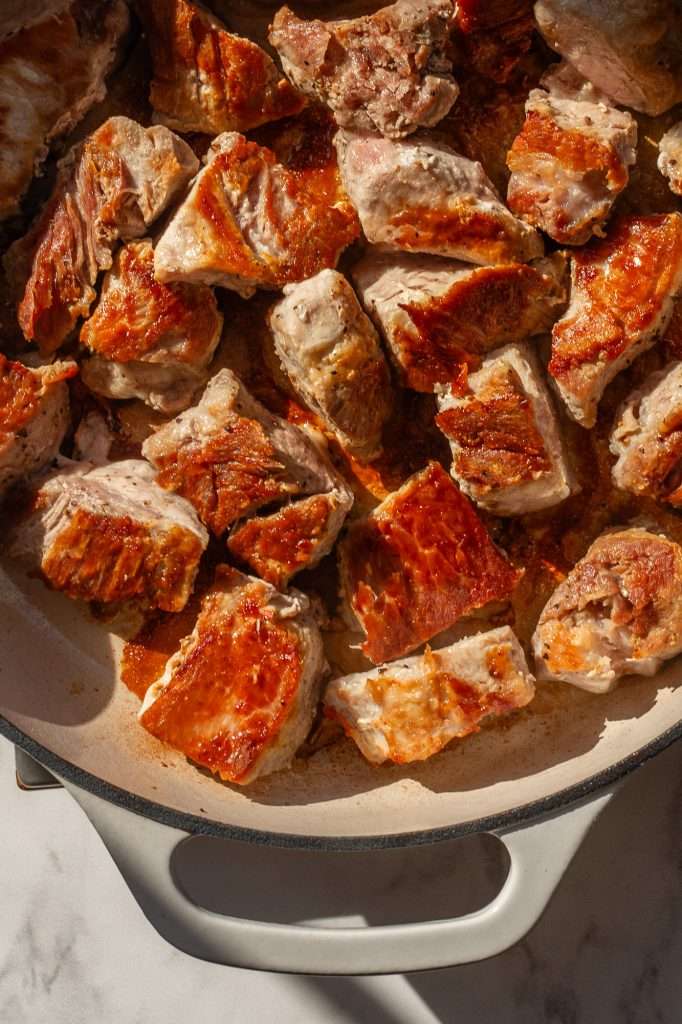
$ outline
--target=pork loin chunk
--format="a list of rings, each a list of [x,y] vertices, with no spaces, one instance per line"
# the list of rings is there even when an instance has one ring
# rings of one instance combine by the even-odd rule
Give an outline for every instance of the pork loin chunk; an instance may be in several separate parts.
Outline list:
[[[163,412],[174,413],[189,406],[194,394],[207,380],[207,369],[220,338],[222,321],[213,292],[206,286],[180,283],[165,285],[154,278],[154,256],[151,240],[145,239],[124,246],[116,253],[112,267],[104,277],[97,306],[81,329],[80,340],[93,354],[82,366],[83,380],[95,392],[114,399],[140,398],[153,408]]]
[[[507,195],[508,204],[513,213],[562,244],[582,245],[594,234],[600,235],[614,201],[630,180],[628,168],[636,162],[637,126],[633,116],[613,107],[607,97],[579,77],[569,65],[550,70],[541,81],[542,88],[532,90],[526,104],[526,119],[508,154],[507,162],[511,173]]]
[[[642,352],[651,347],[665,331],[672,314],[676,296],[682,291],[682,213],[622,217],[612,224],[606,238],[593,241],[571,256],[571,293],[569,306],[565,314],[553,327],[549,372],[572,417],[585,427],[593,427],[599,401],[609,382]]]
[[[182,641],[180,650],[169,659],[162,676],[149,687],[139,714],[140,723],[155,737],[224,780],[242,785],[288,766],[310,730],[326,665],[320,633],[310,611],[307,597],[295,590],[281,594],[268,584],[226,566],[218,566],[214,582],[203,599],[194,631]]]
[[[498,515],[520,515],[552,506],[564,500],[571,493],[573,482],[566,460],[555,415],[538,363],[528,346],[511,345],[490,354],[476,373],[469,375],[465,394],[450,387],[444,388],[438,398],[439,413],[436,422],[450,442],[453,458],[451,473],[463,491],[479,505]]]
[[[370,515],[353,523],[338,548],[342,590],[347,606],[367,635],[362,649],[375,664],[400,657],[455,623],[459,618],[491,601],[508,599],[520,576],[493,543],[487,531],[470,504],[440,465],[431,463],[383,501]]]
[[[326,426],[349,452],[361,459],[368,460],[378,455],[381,449],[381,432],[392,406],[390,377],[377,334],[345,277],[336,271],[328,269],[303,282],[285,287],[283,298],[274,305],[269,320],[279,358],[294,387],[309,407],[316,411]]]
[[[274,415],[252,397],[230,370],[223,370],[210,381],[198,405],[182,413],[144,441],[143,454],[157,468],[159,485],[182,495],[193,504],[204,523],[218,536],[237,523],[227,545],[241,560],[281,586],[295,572],[316,563],[330,550],[353,500],[350,489],[306,432]],[[262,518],[252,519],[257,510],[277,504],[283,507],[276,511],[269,510]],[[322,497],[318,503],[299,500],[313,495]]]
[[[616,102],[654,116],[661,114],[682,100],[682,10],[676,0],[574,0],[535,0],[535,14],[539,29],[547,43],[570,62],[582,75],[602,90]]]
[[[543,242],[535,230],[513,216],[501,201],[481,165],[456,153],[443,143],[425,138],[394,141],[340,129],[335,139],[343,183],[358,213],[363,230],[368,240],[391,249],[435,254],[480,264],[524,262],[543,254]]]
[[[664,661],[682,652],[682,547],[665,537],[637,526],[605,533],[597,539],[553,594],[541,615],[532,641],[540,678],[564,681],[598,694],[611,690],[621,676],[628,674],[654,675]]]
[[[149,42],[154,74],[150,89],[150,100],[157,121],[179,132],[198,132],[214,135],[226,131],[247,131],[267,122],[299,113],[305,100],[281,75],[270,56],[254,42],[229,32],[220,20],[204,8],[187,0],[142,0],[138,5]]]
[[[370,15],[343,21],[301,20],[287,7],[281,8],[274,17],[269,39],[279,53],[286,74],[301,90],[329,106],[339,125],[378,133],[394,138],[406,136],[419,127],[433,126],[447,114],[457,97],[459,90],[451,74],[452,68],[449,37],[454,25],[455,5],[451,0],[400,0]]]
[[[200,559],[209,538],[189,502],[156,486],[153,469],[143,460],[127,460],[100,466],[66,461],[64,465],[43,480],[32,495],[28,513],[21,518],[13,531],[11,552],[40,571],[47,584],[73,598],[107,605],[131,602],[144,608],[157,608],[173,612],[181,610],[189,598]]]
[[[119,44],[128,27],[127,5],[121,0],[78,0],[61,13],[51,16],[48,10],[45,18],[0,42],[0,220],[18,212],[20,200],[46,157],[50,142],[71,130],[94,104],[104,97],[106,76],[114,63]]]
[[[205,157],[205,164],[188,194],[160,238],[155,251],[155,274],[161,282],[178,281],[221,285],[249,298],[257,287],[273,289],[309,277],[327,267],[334,267],[342,250],[360,233],[355,212],[342,188],[335,161],[294,171],[277,162],[273,152],[232,132],[217,136]]]
[[[327,687],[324,699],[325,714],[340,723],[368,761],[378,765],[387,760],[400,764],[428,759],[452,741],[479,731],[481,723],[527,705],[534,697],[534,679],[529,670],[520,644],[509,626],[476,635],[435,651],[428,649],[424,655],[389,663],[369,672],[357,673],[332,680]]]
[[[10,361],[0,354],[0,497],[13,485],[48,465],[55,458],[69,424],[69,398],[66,380],[77,373],[77,365],[69,360],[34,369],[16,361]]]
[[[682,363],[677,362],[650,376],[641,388],[635,390],[627,399],[621,409],[611,436],[610,447],[617,460],[612,469],[613,480],[619,488],[638,495],[646,495],[671,504],[675,507],[682,507]]]
[[[435,385],[458,380],[464,369],[479,367],[482,356],[503,344],[548,331],[566,305],[566,294],[563,282],[565,265],[560,254],[528,265],[515,263],[493,267],[478,267],[430,256],[369,252],[351,269],[352,277],[364,305],[383,335],[405,385],[417,391],[432,392]]]
[[[671,128],[664,134],[659,143],[659,149],[658,166],[661,172],[668,180],[671,190],[678,195],[682,196],[682,120]]]
[[[138,238],[182,190],[199,165],[188,145],[163,126],[145,128],[123,116],[109,118],[82,143],[74,147],[62,162],[53,194],[26,236],[10,246],[4,263],[19,292],[18,321],[25,337],[38,343],[43,354],[53,352],[63,343],[81,317],[87,316],[96,294],[94,287],[99,272],[110,268],[117,241]]]

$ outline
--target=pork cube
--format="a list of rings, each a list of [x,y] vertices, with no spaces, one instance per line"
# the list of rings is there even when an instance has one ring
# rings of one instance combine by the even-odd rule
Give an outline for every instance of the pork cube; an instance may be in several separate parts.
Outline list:
[[[551,69],[541,81],[542,88],[531,90],[526,105],[526,119],[508,154],[507,162],[511,173],[507,195],[508,204],[513,213],[562,244],[582,245],[594,234],[600,235],[615,200],[629,182],[629,167],[636,163],[637,124],[631,114],[615,109],[605,96],[592,88],[567,65]]]
[[[570,62],[582,75],[602,90],[616,102],[654,116],[660,115],[682,99],[682,11],[675,0],[593,0],[535,0],[535,14],[539,29],[547,43]]]
[[[116,254],[111,269],[105,274],[96,308],[81,329],[80,340],[94,355],[82,365],[83,380],[95,392],[114,399],[140,398],[153,408],[166,413],[175,413],[189,405],[195,392],[207,382],[207,369],[221,335],[222,321],[213,292],[206,286],[180,283],[165,285],[154,278],[154,255],[151,240],[145,239],[124,245]]]
[[[611,436],[610,447],[617,460],[612,469],[613,480],[619,488],[638,495],[646,495],[671,504],[675,507],[682,507],[682,363],[676,362],[649,377],[641,388],[636,389],[627,399],[620,411]]]
[[[13,35],[20,31],[46,19],[60,15],[71,6],[71,0],[4,0],[0,12],[0,39]]]
[[[594,241],[571,256],[572,280],[569,308],[553,329],[549,372],[572,417],[585,427],[593,427],[599,401],[609,382],[642,352],[651,347],[664,332],[672,314],[676,295],[682,291],[682,213],[623,217],[612,225],[606,238]]]
[[[485,527],[470,504],[440,465],[431,463],[383,501],[370,515],[353,523],[338,548],[342,590],[348,609],[356,617],[366,636],[362,649],[375,664],[400,657],[449,627],[466,614],[493,601],[508,598],[520,576],[493,543]]]
[[[668,180],[671,190],[678,195],[682,196],[682,120],[667,131],[660,140],[659,147],[658,167],[661,172]]]
[[[481,165],[456,153],[443,143],[425,138],[396,141],[340,130],[335,139],[343,183],[358,213],[363,230],[368,240],[391,249],[435,254],[480,264],[524,262],[543,254],[543,243],[536,231],[512,215],[501,201]]]
[[[11,486],[43,468],[55,458],[69,424],[69,398],[66,380],[77,373],[77,365],[69,360],[34,369],[0,355],[0,499]]]
[[[328,269],[301,283],[285,286],[283,298],[274,305],[269,320],[279,358],[295,389],[346,449],[359,459],[367,461],[380,454],[382,428],[391,411],[392,403],[390,377],[375,329],[361,307],[353,290],[343,275],[334,270]]]
[[[238,520],[249,519],[262,507],[312,495],[330,496],[327,502],[302,505],[297,516],[298,503],[292,504],[289,517],[254,521],[249,542],[245,545],[238,531],[229,545],[241,559],[279,582],[322,557],[331,546],[353,501],[351,491],[305,431],[275,416],[250,396],[232,372],[224,369],[210,381],[199,404],[176,417],[145,441],[141,450],[157,469],[159,485],[182,495],[192,503],[204,523],[219,537]]]
[[[206,9],[187,0],[141,0],[139,7],[150,48],[154,74],[150,89],[150,100],[157,121],[179,132],[199,132],[213,135],[227,131],[245,132],[267,122],[299,113],[305,100],[281,75],[270,56],[254,42],[229,32],[221,21]]]
[[[0,221],[18,212],[21,198],[47,155],[49,142],[72,129],[92,106],[105,96],[105,79],[114,64],[119,44],[128,27],[127,5],[121,0],[96,0],[88,5],[78,0],[62,12],[45,18],[0,43]]]
[[[445,116],[457,98],[458,88],[453,78],[449,38],[454,24],[455,6],[453,0],[397,0],[397,2],[370,15],[343,21],[301,20],[286,6],[275,14],[269,37],[270,42],[278,51],[286,74],[297,87],[330,107],[339,125],[379,133],[395,139],[406,136],[420,127],[433,126]]]
[[[510,345],[495,352],[485,359],[479,371],[469,376],[465,394],[449,387],[443,390],[438,399],[439,413],[436,422],[450,442],[453,458],[451,473],[464,493],[482,507],[498,515],[515,516],[539,510],[559,503],[569,496],[573,488],[573,479],[567,464],[553,408],[536,359],[528,346]]]
[[[352,276],[363,303],[386,339],[389,350],[406,386],[418,391],[431,392],[435,385],[458,380],[464,368],[477,368],[482,356],[501,345],[548,331],[565,306],[564,259],[558,255],[526,265],[514,264],[482,268],[429,256],[370,252],[352,268]]]
[[[220,565],[213,584],[204,597],[194,631],[168,661],[161,677],[148,688],[138,719],[151,734],[226,781],[242,785],[288,766],[310,730],[326,665],[320,633],[310,611],[308,599],[298,591],[279,593],[271,585]]]
[[[538,678],[563,681],[592,692],[599,693],[611,691],[621,676],[632,673],[648,676],[655,674],[663,662],[682,652],[682,547],[663,536],[636,526],[603,533],[593,544],[553,594],[543,611],[533,638]]]
[[[199,166],[188,145],[161,125],[145,128],[125,117],[111,117],[62,160],[53,194],[26,236],[11,245],[4,262],[19,291],[18,319],[25,338],[38,342],[42,353],[50,354],[64,342],[80,318],[87,315],[96,295],[94,287],[99,272],[111,266],[113,251],[120,239],[129,240],[145,235],[146,229],[181,191]]]
[[[12,532],[11,553],[39,569],[47,585],[74,598],[108,605],[131,602],[144,608],[157,608],[174,612],[182,609],[190,596],[201,556],[209,538],[189,502],[156,486],[153,469],[143,460],[128,460],[98,466],[86,463],[67,463],[44,479],[32,494],[30,505]]]
[[[258,287],[276,289],[287,283],[302,280],[327,267],[334,267],[341,252],[359,233],[356,215],[341,186],[335,162],[302,170],[290,170],[277,162],[273,153],[236,133],[223,133],[214,140],[190,192],[162,234],[155,251],[155,274],[161,282],[178,281],[221,285],[249,298]]]
[[[535,688],[522,648],[509,626],[476,635],[435,651],[427,649],[424,655],[386,664],[377,669],[334,679],[328,684],[323,700],[326,716],[340,723],[368,761],[378,765],[387,760],[400,764],[424,760],[439,752],[452,741],[479,731],[481,723],[525,706],[533,699]]]

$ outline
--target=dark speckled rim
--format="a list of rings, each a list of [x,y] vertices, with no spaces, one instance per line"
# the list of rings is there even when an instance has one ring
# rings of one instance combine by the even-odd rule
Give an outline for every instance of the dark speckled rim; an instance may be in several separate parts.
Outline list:
[[[137,814],[150,818],[158,822],[193,834],[287,848],[341,852],[359,852],[429,844],[457,838],[468,834],[503,830],[559,810],[617,781],[682,737],[682,720],[640,749],[580,783],[565,788],[549,796],[499,814],[436,829],[374,836],[310,836],[250,829],[232,826],[166,807],[113,785],[67,761],[37,742],[0,715],[0,733],[45,766],[81,788]]]

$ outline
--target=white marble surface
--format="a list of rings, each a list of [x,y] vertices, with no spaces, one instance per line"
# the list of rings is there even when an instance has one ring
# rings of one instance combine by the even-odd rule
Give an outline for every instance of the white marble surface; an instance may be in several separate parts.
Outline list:
[[[539,924],[519,946],[486,963],[403,977],[338,979],[279,976],[225,968],[193,960],[165,944],[146,922],[90,824],[64,791],[22,793],[15,787],[12,747],[0,740],[0,796],[4,818],[0,842],[0,1023],[8,1024],[158,1024],[186,1020],[212,1020],[225,1024],[275,1020],[280,1024],[359,1021],[374,1024],[424,1024],[435,1021],[484,1024],[675,1024],[682,1019],[682,742],[631,776],[591,831]],[[492,892],[501,867],[490,841],[470,840],[463,845],[394,855],[374,868],[370,859],[353,861],[353,876],[342,878],[338,863],[280,862],[288,893],[279,910],[282,921],[309,917],[316,906],[332,918],[343,905],[352,917],[371,921],[413,919],[425,908],[465,909]],[[240,871],[280,871],[279,862],[234,855],[224,844],[209,843],[189,854],[185,872],[213,891],[217,879],[229,876],[236,888],[222,890],[223,903],[239,898],[239,912],[249,912],[248,883],[239,884]]]

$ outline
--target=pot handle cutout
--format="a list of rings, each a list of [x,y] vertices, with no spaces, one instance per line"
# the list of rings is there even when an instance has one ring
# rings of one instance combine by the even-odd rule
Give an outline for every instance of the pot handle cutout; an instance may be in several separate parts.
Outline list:
[[[480,961],[502,952],[523,938],[540,917],[587,831],[614,793],[612,788],[550,816],[513,828],[493,832],[509,850],[510,870],[498,895],[482,909],[458,918],[420,923],[341,928],[269,923],[225,916],[197,906],[178,888],[170,866],[174,848],[191,837],[187,832],[141,816],[61,779],[94,825],[148,920],[168,943],[195,957],[229,966],[292,973],[347,975],[405,973]],[[353,853],[348,854],[351,869]]]

